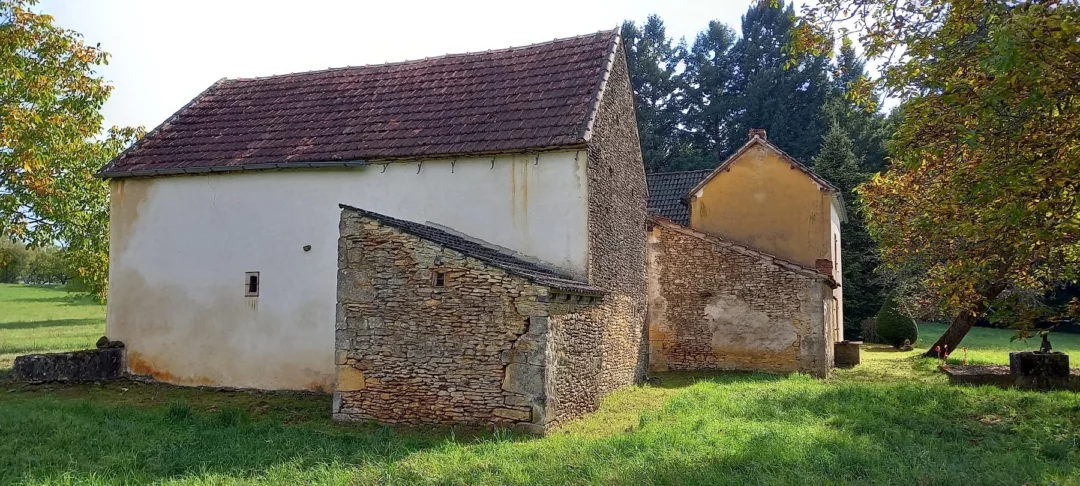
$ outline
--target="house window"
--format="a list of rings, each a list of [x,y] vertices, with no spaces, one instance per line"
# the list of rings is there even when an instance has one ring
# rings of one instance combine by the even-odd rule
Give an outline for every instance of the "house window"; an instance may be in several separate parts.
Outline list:
[[[245,296],[250,297],[257,297],[259,294],[260,279],[259,272],[247,272],[245,275]]]
[[[445,287],[445,272],[433,272],[433,286],[438,287]]]

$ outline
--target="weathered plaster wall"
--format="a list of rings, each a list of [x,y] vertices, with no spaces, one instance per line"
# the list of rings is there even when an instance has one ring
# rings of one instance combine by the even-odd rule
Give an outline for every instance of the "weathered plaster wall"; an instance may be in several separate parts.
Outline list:
[[[374,419],[383,422],[488,424],[545,423],[546,305],[548,289],[406,233],[345,210],[342,215],[338,286],[339,303],[336,335],[337,388],[334,400],[334,417],[338,420]],[[445,272],[445,287],[434,287],[432,272]]]
[[[799,170],[794,169],[775,152],[759,144],[752,147],[704,186],[691,200],[691,228],[766,252],[805,266],[814,267],[817,260],[832,258],[832,244],[830,228],[831,198],[829,193],[820,191],[818,185]]]
[[[130,371],[176,384],[237,386],[273,389],[331,389],[334,381],[334,315],[339,202],[418,222],[431,221],[547,261],[584,275],[588,266],[587,157],[586,151],[524,155],[491,157],[387,164],[346,170],[284,171],[112,180],[110,289],[107,334],[128,344]],[[260,271],[260,297],[244,297],[244,273]]]
[[[557,395],[556,416],[560,422],[597,409],[604,394],[643,378],[647,365],[647,344],[644,338],[645,288],[645,233],[647,191],[634,111],[633,100],[624,54],[621,47],[614,54],[614,62],[603,92],[589,141],[588,196],[589,282],[611,292],[598,307],[568,315],[551,318],[557,363],[554,379]]]
[[[832,302],[829,288],[821,279],[785,268],[770,260],[724,241],[687,231],[677,231],[657,225],[649,232],[649,368],[654,371],[712,369],[755,370],[774,372],[804,371],[823,377],[831,366],[832,343],[825,302]]]
[[[833,244],[833,249],[831,260],[833,267],[832,277],[840,285],[831,291],[835,300],[835,311],[832,319],[834,327],[833,331],[834,342],[836,342],[844,340],[843,311],[843,282],[842,273],[843,269],[842,250],[841,221],[836,205],[835,201],[830,206],[830,233]]]

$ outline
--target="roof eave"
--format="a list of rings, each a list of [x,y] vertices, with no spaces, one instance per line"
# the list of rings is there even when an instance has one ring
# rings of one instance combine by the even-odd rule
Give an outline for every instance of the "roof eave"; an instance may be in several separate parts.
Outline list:
[[[615,56],[620,51],[619,47],[621,44],[621,32],[618,26],[613,31],[613,37],[612,42],[608,49],[605,65],[596,83],[595,93],[589,106],[580,138],[584,142],[590,141],[595,121],[599,111],[605,89],[615,62]]]
[[[163,176],[252,171],[283,170],[288,169],[308,169],[334,167],[356,167],[369,165],[366,160],[354,160],[354,161],[278,163],[261,163],[243,164],[231,166],[218,166],[157,169],[122,171],[109,171],[103,170],[96,173],[94,177],[105,179],[114,179],[140,177],[154,177]]]

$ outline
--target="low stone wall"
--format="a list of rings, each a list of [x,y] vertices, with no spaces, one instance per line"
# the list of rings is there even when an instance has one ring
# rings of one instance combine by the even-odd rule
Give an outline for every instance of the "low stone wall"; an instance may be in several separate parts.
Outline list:
[[[1047,391],[1052,390],[1059,390],[1080,391],[1080,369],[1072,369],[1070,374],[1066,376],[1036,376],[1016,374],[1011,372],[1009,366],[995,365],[953,365],[944,370],[952,384],[960,384],[978,386],[995,386],[1001,388],[1012,388]]]
[[[19,356],[15,358],[12,374],[13,380],[33,383],[56,382],[79,382],[108,380],[121,377],[124,373],[124,348],[104,348],[63,353],[38,354]]]

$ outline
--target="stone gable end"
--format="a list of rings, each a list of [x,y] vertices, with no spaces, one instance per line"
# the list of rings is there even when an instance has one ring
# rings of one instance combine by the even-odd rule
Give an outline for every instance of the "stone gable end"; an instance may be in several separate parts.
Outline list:
[[[739,251],[739,247],[692,234],[691,230],[680,231],[657,224],[649,235],[649,358],[651,371],[686,370],[741,370],[785,373],[799,371],[822,377],[827,374],[832,362],[832,338],[825,315],[832,290],[823,279],[803,271],[794,271],[754,252]]]
[[[335,421],[374,420],[386,423],[499,425],[541,432],[555,423],[559,396],[554,387],[556,349],[549,330],[552,315],[576,320],[575,313],[587,314],[603,300],[601,296],[575,295],[551,289],[349,210],[342,210],[339,245],[338,307],[335,344],[337,376],[333,407]],[[567,388],[563,397],[567,403],[579,402],[571,394],[584,392]]]

